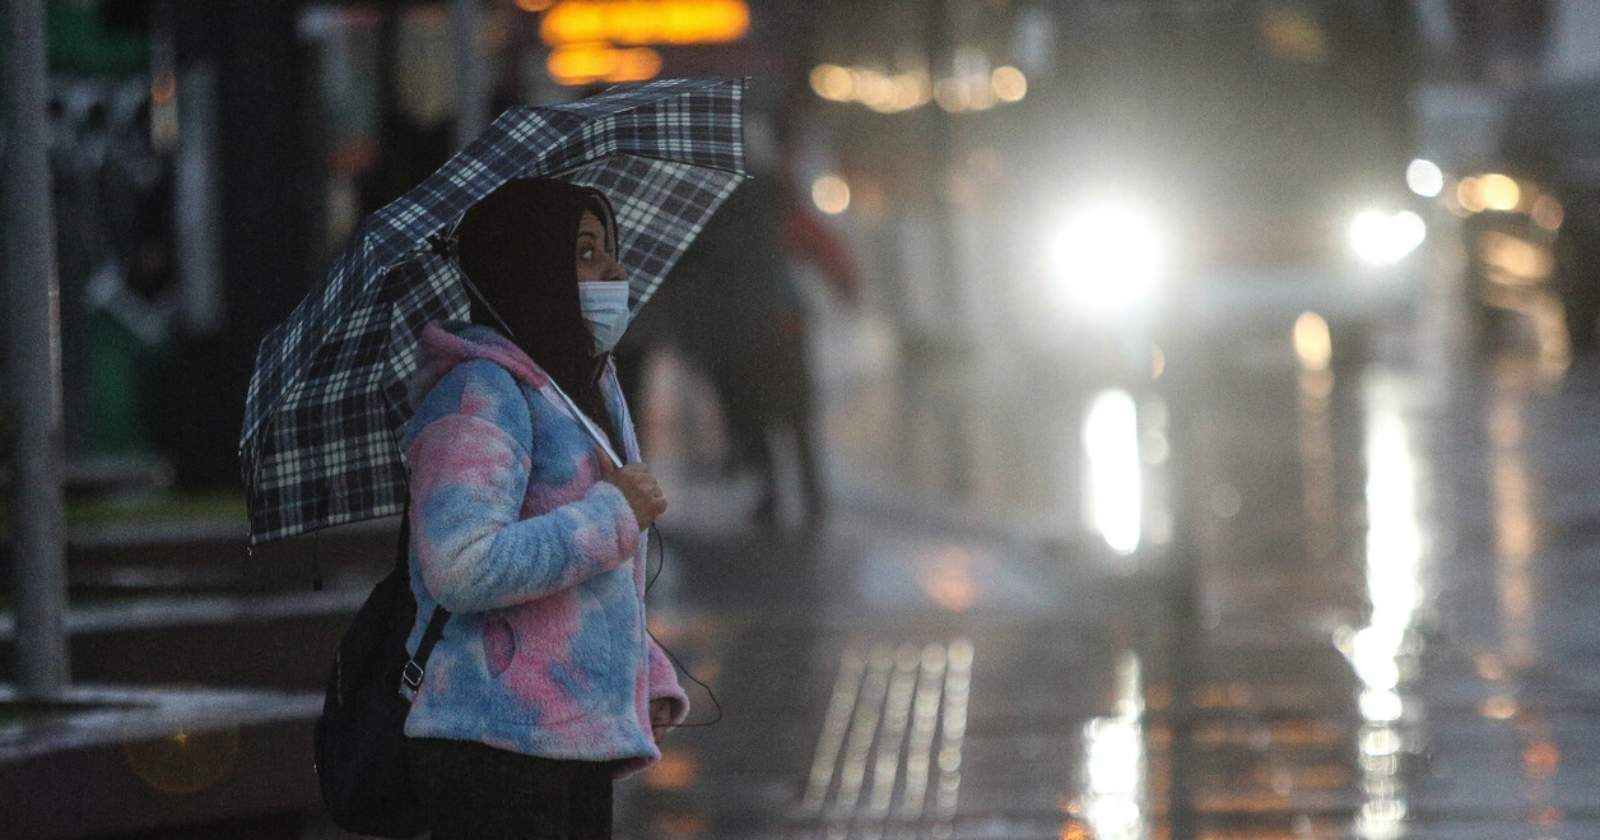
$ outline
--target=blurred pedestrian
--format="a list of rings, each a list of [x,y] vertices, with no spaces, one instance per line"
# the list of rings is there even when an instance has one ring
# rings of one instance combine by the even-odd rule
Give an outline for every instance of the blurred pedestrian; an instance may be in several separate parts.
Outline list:
[[[645,530],[667,507],[661,490],[643,463],[618,463],[639,450],[610,352],[628,323],[628,288],[616,258],[616,224],[610,204],[600,192],[541,178],[510,181],[471,208],[457,229],[456,246],[472,299],[471,322],[435,322],[423,331],[424,362],[412,386],[416,413],[404,430],[402,445],[410,468],[411,578],[420,626],[438,604],[452,613],[405,723],[411,776],[436,838],[611,837],[612,781],[659,759],[658,738],[685,718],[689,704],[667,657],[645,630],[643,565],[633,561]]]
[[[793,440],[803,507],[808,518],[816,518],[827,510],[827,494],[815,433],[814,389],[807,303],[794,278],[792,261],[806,261],[817,267],[841,297],[854,305],[859,283],[848,249],[794,201],[777,172],[767,171],[742,185],[708,223],[705,233],[685,252],[647,314],[648,328],[630,339],[624,350],[637,370],[651,344],[672,342],[690,364],[708,375],[728,431],[727,470],[749,469],[755,473],[760,490],[751,514],[759,521],[772,522],[778,510],[777,448],[787,439]],[[642,396],[642,383],[633,382],[634,393]]]

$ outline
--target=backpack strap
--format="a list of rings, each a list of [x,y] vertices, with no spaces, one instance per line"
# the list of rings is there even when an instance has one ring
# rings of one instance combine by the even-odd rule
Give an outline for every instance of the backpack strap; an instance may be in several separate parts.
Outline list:
[[[441,638],[450,613],[441,606],[436,606],[420,641],[416,652],[406,663],[402,671],[402,681],[412,694],[420,688],[424,674],[424,667],[435,645]],[[409,516],[410,502],[408,497],[402,516],[402,521],[397,550],[397,565],[403,577],[409,579]]]
[[[416,654],[408,660],[402,673],[403,682],[414,692],[420,688],[424,672],[424,668],[433,648],[442,636],[445,625],[451,614],[443,608],[436,606],[418,646]]]

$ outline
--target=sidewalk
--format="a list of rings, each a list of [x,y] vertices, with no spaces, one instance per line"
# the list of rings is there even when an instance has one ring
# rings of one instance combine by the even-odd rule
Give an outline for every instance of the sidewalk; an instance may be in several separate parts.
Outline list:
[[[648,601],[654,633],[720,700],[720,721],[674,732],[658,766],[618,791],[620,838],[1058,837],[1071,820],[1063,811],[1089,745],[1084,721],[1113,723],[1120,651],[1141,641],[1126,620],[1153,612],[1127,584],[1137,565],[1115,557],[1083,525],[1063,472],[1076,467],[1077,433],[1039,422],[1046,415],[1075,430],[1080,415],[1067,394],[1033,394],[1029,401],[985,401],[1008,383],[986,380],[976,366],[957,364],[908,387],[889,365],[843,355],[818,359],[820,418],[833,503],[824,522],[803,523],[790,503],[780,528],[756,528],[749,515],[758,494],[754,478],[720,481],[708,465],[718,442],[687,433],[654,438],[649,458],[673,504],[661,524],[667,551]],[[706,417],[660,403],[650,417],[670,429],[716,428]],[[692,378],[668,366],[663,389],[701,407]],[[690,723],[705,724],[718,717],[708,692],[686,680],[694,706]],[[1050,440],[1055,450],[1033,458],[1028,447]]]
[[[316,781],[306,770],[312,761],[307,725],[321,707],[321,696],[317,693],[165,687],[147,689],[77,684],[52,708],[32,708],[22,719],[0,724],[0,835],[9,838],[84,837],[243,818],[259,822],[276,813],[278,824],[317,802]],[[14,708],[15,694],[0,687],[0,708]]]
[[[856,510],[869,510],[928,527],[955,528],[1032,541],[1072,545],[1086,536],[1075,493],[1081,459],[1078,430],[1084,411],[1084,394],[1065,392],[1055,383],[1024,384],[1007,364],[957,353],[919,369],[901,366],[888,325],[870,317],[817,319],[812,345],[817,444],[835,503]],[[670,353],[656,357],[648,370],[648,407],[637,417],[647,458],[673,501],[666,521],[744,527],[758,491],[752,476],[721,477],[719,465],[726,445],[710,384]],[[792,526],[799,523],[797,463],[788,437],[779,433],[780,521]]]
[[[819,341],[819,419],[833,512],[825,523],[800,523],[796,504],[786,505],[777,527],[759,526],[748,517],[757,492],[753,478],[713,476],[703,465],[705,452],[656,445],[649,458],[673,504],[661,525],[669,561],[650,597],[653,626],[698,675],[718,683],[729,723],[701,744],[717,755],[750,754],[725,738],[766,737],[736,722],[749,710],[773,703],[771,664],[747,660],[765,650],[779,663],[789,642],[811,639],[800,702],[782,714],[791,749],[771,769],[812,753],[801,745],[830,713],[841,700],[827,696],[843,669],[898,697],[905,691],[904,659],[913,652],[930,657],[922,676],[932,682],[934,658],[943,657],[937,692],[949,715],[961,691],[954,666],[976,645],[980,673],[998,663],[992,651],[1040,643],[1039,662],[1053,660],[1047,641],[1062,626],[1060,574],[1102,553],[1053,497],[1035,496],[1026,475],[1007,488],[995,477],[1008,461],[1003,427],[982,413],[957,376],[918,386],[941,391],[933,396],[903,387],[888,364],[888,349],[871,329]],[[367,523],[260,549],[247,549],[243,522],[194,518],[160,523],[104,523],[72,532],[70,573],[77,594],[67,619],[76,680],[72,701],[96,706],[0,721],[0,811],[27,816],[49,801],[61,807],[34,823],[10,826],[6,837],[83,836],[92,832],[273,813],[305,821],[298,834],[327,836],[309,767],[310,726],[319,710],[324,668],[349,617],[393,559],[393,521]],[[190,744],[219,739],[232,757],[191,791],[175,793],[145,779],[127,755],[154,750],[170,762]],[[620,813],[660,815],[651,797],[684,766],[674,751],[655,773],[624,790]],[[90,808],[44,793],[39,781],[89,771],[107,798]],[[871,792],[835,784],[810,793],[813,823],[825,808],[879,807]],[[713,655],[701,644],[713,626],[750,641],[749,646]],[[14,633],[9,614],[0,613],[0,668],[8,667]],[[696,391],[669,367],[667,385],[692,405]],[[1025,694],[1046,696],[1049,668],[1034,674]],[[980,451],[948,457],[951,440],[975,439]],[[934,765],[913,761],[902,772],[940,778]],[[953,495],[952,470],[980,478]],[[320,565],[327,589],[311,592],[313,568]],[[839,767],[857,760],[849,744],[840,744]],[[634,837],[672,834],[653,822]],[[651,426],[646,446],[672,438]],[[119,797],[137,803],[118,823]],[[1053,795],[1040,790],[1040,807],[1053,809]],[[712,705],[697,692],[697,718]],[[927,817],[934,817],[939,795],[929,794]],[[795,767],[794,780],[822,771]],[[736,795],[766,796],[759,784]],[[250,774],[283,783],[253,785]],[[752,817],[783,811],[762,805]],[[681,402],[670,422],[685,421]]]

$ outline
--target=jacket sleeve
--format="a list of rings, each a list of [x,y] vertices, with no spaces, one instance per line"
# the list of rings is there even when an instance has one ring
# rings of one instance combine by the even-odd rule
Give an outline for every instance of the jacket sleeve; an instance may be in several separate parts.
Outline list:
[[[527,403],[508,373],[490,362],[458,366],[429,393],[428,402],[438,394],[453,405],[423,405],[431,418],[406,447],[411,470],[412,526],[422,583],[438,603],[452,612],[480,612],[530,601],[578,584],[598,574],[618,567],[632,557],[640,537],[637,522],[621,491],[609,483],[596,480],[583,498],[538,516],[519,519],[531,468],[531,456],[521,440],[532,440]],[[450,381],[459,373],[466,381]]]
[[[649,696],[651,700],[664,699],[671,701],[671,726],[677,726],[687,718],[690,706],[688,698],[678,679],[673,666],[658,643],[652,638],[647,637],[649,648]]]

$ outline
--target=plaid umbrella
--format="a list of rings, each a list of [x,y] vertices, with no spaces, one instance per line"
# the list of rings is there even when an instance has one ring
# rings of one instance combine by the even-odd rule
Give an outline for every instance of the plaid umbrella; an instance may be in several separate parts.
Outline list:
[[[423,183],[367,218],[320,286],[262,340],[249,388],[239,450],[255,543],[402,511],[407,477],[397,443],[398,430],[412,414],[404,382],[418,368],[421,327],[434,319],[466,319],[469,309],[457,263],[433,245],[476,202],[510,179],[543,175],[602,190],[616,208],[620,259],[629,277],[631,309],[642,307],[707,220],[743,178],[740,80],[660,80],[612,88],[590,99],[562,105],[512,108]]]

